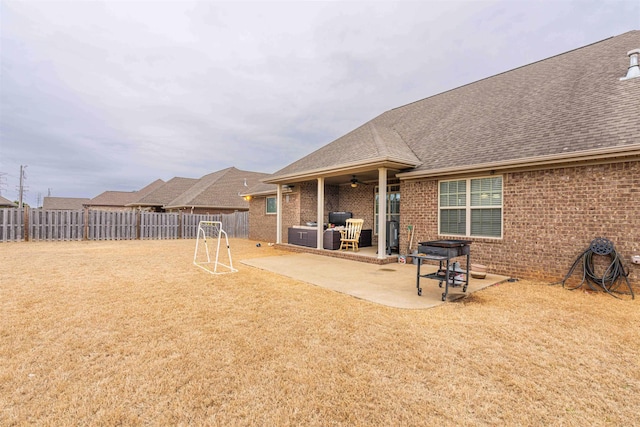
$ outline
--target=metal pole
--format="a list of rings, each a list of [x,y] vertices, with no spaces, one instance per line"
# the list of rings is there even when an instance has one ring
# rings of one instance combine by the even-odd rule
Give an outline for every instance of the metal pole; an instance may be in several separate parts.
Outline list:
[[[19,192],[19,206],[18,206],[21,210],[23,207],[23,201],[24,185],[25,173],[24,169],[28,166],[26,165],[21,165],[20,167],[20,171]]]

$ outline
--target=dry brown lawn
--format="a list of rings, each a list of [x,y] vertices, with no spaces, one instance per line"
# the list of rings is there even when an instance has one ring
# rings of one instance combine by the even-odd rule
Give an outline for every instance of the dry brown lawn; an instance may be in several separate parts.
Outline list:
[[[212,276],[191,264],[195,241],[37,242],[0,244],[0,425],[75,425],[376,425],[640,425],[640,302],[619,300],[607,295],[523,281],[498,285],[476,293],[467,299],[426,310],[405,310],[388,308],[239,264],[240,259],[286,253],[239,238],[230,243],[238,273]]]

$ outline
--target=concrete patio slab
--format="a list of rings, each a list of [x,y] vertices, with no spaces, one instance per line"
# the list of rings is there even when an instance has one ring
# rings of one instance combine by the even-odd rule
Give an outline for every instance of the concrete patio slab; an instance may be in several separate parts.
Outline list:
[[[412,264],[403,264],[399,263],[382,265],[378,265],[305,253],[240,260],[242,264],[268,271],[375,303],[396,308],[413,309],[421,309],[433,307],[443,303],[441,299],[444,288],[439,288],[437,280],[421,278],[422,296],[417,296],[416,281],[417,266]],[[487,274],[485,279],[471,279],[466,293],[459,287],[449,287],[447,302],[462,298],[474,292],[507,280],[505,276]],[[438,270],[435,266],[424,264],[421,268],[421,275]]]

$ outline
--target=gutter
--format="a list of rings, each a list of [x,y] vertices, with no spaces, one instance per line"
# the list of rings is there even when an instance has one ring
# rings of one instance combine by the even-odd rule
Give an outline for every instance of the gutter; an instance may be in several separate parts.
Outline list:
[[[256,192],[250,192],[239,194],[240,197],[249,196],[259,196],[266,195],[277,194],[277,188],[272,189],[274,190],[267,190]]]
[[[325,177],[364,171],[369,170],[373,167],[389,167],[389,163],[393,163],[393,167],[400,169],[417,167],[420,163],[415,163],[405,159],[390,157],[371,159],[364,161],[358,161],[347,163],[332,167],[314,169],[278,176],[274,178],[269,178],[261,180],[261,182],[268,183],[277,184],[300,181],[307,179],[314,179],[321,176]]]
[[[567,153],[508,160],[463,166],[455,166],[437,169],[413,171],[395,174],[400,179],[430,178],[438,176],[491,171],[510,169],[533,168],[539,168],[543,166],[555,166],[568,163],[589,161],[606,160],[618,157],[640,157],[640,144],[633,144],[620,147],[594,149],[580,152]]]
[[[178,205],[174,206],[162,206],[163,209],[191,209],[195,208],[210,209],[226,209],[245,210],[249,207],[245,206],[223,206],[191,205]]]

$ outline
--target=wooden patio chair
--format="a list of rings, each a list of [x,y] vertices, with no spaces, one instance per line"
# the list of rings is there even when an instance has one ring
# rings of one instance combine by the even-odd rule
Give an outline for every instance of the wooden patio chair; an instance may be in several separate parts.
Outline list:
[[[347,250],[351,247],[353,251],[359,251],[359,240],[364,221],[363,219],[347,219],[345,227],[343,230],[340,230],[341,235],[340,242],[340,250],[344,249]]]

